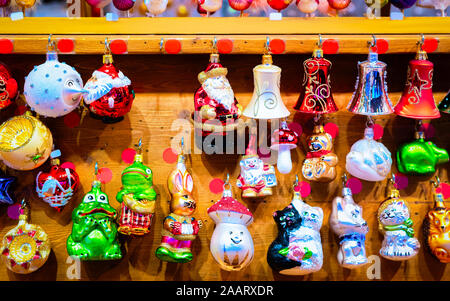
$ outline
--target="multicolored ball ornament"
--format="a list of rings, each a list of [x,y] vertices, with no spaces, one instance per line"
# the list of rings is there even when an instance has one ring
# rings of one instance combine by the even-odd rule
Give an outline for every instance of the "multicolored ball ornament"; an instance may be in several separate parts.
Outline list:
[[[421,128],[415,134],[416,140],[402,145],[398,149],[396,154],[398,171],[404,174],[419,175],[426,175],[435,173],[437,164],[442,164],[449,161],[449,154],[445,149],[437,147],[435,144],[430,141],[425,141],[425,134]]]
[[[387,177],[391,170],[392,160],[390,151],[381,143],[374,140],[374,131],[373,127],[369,126],[365,128],[364,137],[353,144],[349,152],[346,157],[346,170],[355,177],[368,181],[381,181]]]
[[[365,246],[366,235],[369,230],[367,223],[363,217],[363,211],[362,207],[355,203],[352,197],[352,193],[351,189],[347,187],[347,177],[344,173],[344,180],[342,192],[342,197],[337,196],[333,199],[332,210],[329,221],[330,227],[337,236],[338,234],[340,247],[337,255],[337,259],[340,265],[345,268],[352,269],[360,267],[368,263]]]
[[[240,173],[237,179],[236,185],[242,190],[242,197],[251,198],[262,197],[272,195],[272,187],[277,186],[277,181],[274,168],[272,165],[266,164],[261,160],[257,154],[256,145],[256,128],[252,127],[250,130],[250,140],[245,154],[240,161]]]
[[[67,251],[70,256],[78,258],[83,261],[94,260],[116,260],[122,258],[122,254],[117,232],[117,226],[115,221],[117,217],[117,211],[109,204],[108,195],[101,190],[101,181],[93,181],[91,190],[85,195],[81,203],[73,210],[72,215],[73,226],[72,231],[67,240]],[[96,165],[96,175],[98,170]]]
[[[267,261],[271,268],[281,274],[288,275],[306,275],[320,270],[323,263],[323,254],[320,231],[323,220],[323,210],[319,207],[313,207],[303,202],[301,198],[297,177],[294,187],[294,195],[290,205],[281,210],[275,212],[273,216],[278,228],[278,234],[276,238],[269,247],[267,255]]]
[[[0,110],[5,108],[9,106],[16,98],[18,94],[18,85],[16,81],[12,76],[11,72],[5,64],[0,63]]]
[[[124,119],[124,115],[130,111],[135,95],[130,79],[127,77],[113,65],[113,59],[109,49],[108,43],[106,41],[107,47],[106,53],[103,56],[103,66],[95,71],[84,87],[86,94],[84,94],[84,101],[87,105],[93,117],[100,119],[105,123],[113,123],[118,122]]]
[[[198,2],[198,7],[207,12],[207,14],[210,14],[215,12],[219,10],[222,6],[223,0],[197,0]]]
[[[426,245],[430,252],[442,263],[450,263],[450,208],[445,206],[443,192],[436,192],[440,185],[439,177],[437,180],[434,184],[434,207],[430,210],[425,218],[424,225],[424,232],[426,239]]]
[[[122,186],[121,190],[117,193],[116,198],[121,205],[118,223],[119,225],[118,232],[127,235],[142,235],[149,233],[155,210],[156,191],[153,188],[153,174],[151,169],[147,166],[143,164],[142,147],[141,138],[138,144],[134,161],[131,165],[124,169],[121,176]]]
[[[391,189],[389,196],[380,206],[378,210],[378,217],[379,229],[382,234],[384,234],[384,239],[379,254],[383,257],[390,260],[397,261],[407,260],[416,256],[421,245],[415,236],[415,232],[413,228],[413,222],[411,218],[411,212],[408,204],[405,200],[400,198],[399,191],[396,189]],[[395,179],[391,177],[390,182],[395,184]]]
[[[225,183],[222,198],[207,210],[208,215],[213,219],[216,225],[210,243],[210,250],[214,258],[221,268],[227,271],[240,271],[249,265],[253,258],[254,252],[253,241],[250,233],[246,227],[253,222],[253,215],[246,207],[233,198],[231,187],[227,180]]]
[[[85,92],[80,74],[72,67],[62,62],[58,62],[58,56],[56,51],[48,51],[46,62],[38,66],[35,66],[25,79],[24,89],[24,93],[27,103],[31,109],[40,115],[47,117],[58,117],[63,116],[73,111],[79,104],[82,98],[82,93]]]
[[[23,199],[21,206],[18,225],[7,232],[3,238],[1,248],[0,250],[2,259],[7,268],[15,273],[24,274],[28,274],[35,271],[45,264],[51,251],[51,245],[47,234],[40,226],[28,223],[29,208]]]
[[[279,12],[284,9],[288,7],[292,2],[294,0],[267,0],[267,2],[271,8],[278,11]]]
[[[163,224],[161,244],[156,251],[156,257],[164,261],[182,263],[190,262],[193,258],[191,247],[193,242],[196,238],[203,224],[201,220],[197,220],[193,217],[196,207],[196,202],[192,195],[193,187],[193,180],[191,174],[187,171],[185,163],[186,158],[183,152],[183,140],[181,150],[177,160],[177,166],[175,170],[171,172],[168,178],[168,189],[172,196],[170,207],[171,212],[164,220]]]
[[[450,90],[444,98],[443,98],[438,107],[440,111],[449,114],[450,112]]]
[[[297,147],[298,139],[297,133],[289,128],[286,121],[284,119],[280,124],[280,128],[274,131],[272,135],[270,148],[278,152],[277,164],[277,168],[281,174],[288,174],[292,169],[291,150]]]
[[[50,156],[51,160],[51,168],[49,172],[39,172],[36,178],[36,191],[38,196],[59,212],[64,208],[77,190],[80,182],[78,175],[74,169],[67,167],[61,167],[59,158],[61,154],[60,150],[53,150]]]
[[[11,176],[7,176],[4,172],[0,170],[0,203],[12,205],[14,202],[10,194],[10,187],[17,181],[16,177]]]
[[[50,131],[41,121],[34,117],[28,110],[25,114],[13,117],[3,123],[0,127],[0,159],[10,168],[18,170],[32,170],[42,165],[49,158],[53,144],[53,139]]]
[[[163,13],[167,8],[168,4],[168,0],[144,0],[143,4],[144,3],[150,15],[154,17]]]

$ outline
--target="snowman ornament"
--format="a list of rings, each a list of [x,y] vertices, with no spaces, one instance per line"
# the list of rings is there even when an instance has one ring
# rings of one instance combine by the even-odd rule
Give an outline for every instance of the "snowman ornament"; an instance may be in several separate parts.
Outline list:
[[[48,50],[46,62],[38,66],[35,66],[25,79],[24,90],[24,94],[27,103],[33,111],[40,115],[47,117],[58,117],[63,116],[71,112],[78,107],[84,92],[82,79],[79,73],[72,67],[63,62],[59,62],[57,52],[53,50]]]
[[[249,265],[253,259],[254,251],[253,241],[250,233],[246,227],[253,222],[253,216],[249,209],[232,197],[231,185],[226,189],[229,184],[227,180],[224,185],[223,197],[207,210],[209,216],[213,219],[216,224],[210,243],[210,250],[215,260],[223,270],[230,271],[240,271]]]

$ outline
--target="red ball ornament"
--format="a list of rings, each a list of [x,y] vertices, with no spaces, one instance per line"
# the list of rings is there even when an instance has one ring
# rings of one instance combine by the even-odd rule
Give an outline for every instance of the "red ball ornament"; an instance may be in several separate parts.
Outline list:
[[[39,172],[36,179],[36,191],[38,196],[59,212],[60,212],[72,197],[78,188],[79,186],[79,176],[73,168],[65,167],[61,166],[58,158],[61,151],[57,150],[52,152],[51,156],[52,160],[51,162],[52,166],[49,172]]]
[[[241,12],[249,8],[253,1],[254,0],[228,0],[228,2],[231,8],[235,9],[233,10],[241,11]]]
[[[0,62],[0,110],[9,106],[16,97],[18,92],[18,85],[15,79],[13,79],[11,74],[7,66]]]
[[[271,8],[272,8],[278,11],[279,12],[284,9],[288,7],[291,3],[294,0],[267,0],[267,2]]]
[[[122,11],[126,11],[130,9],[134,6],[135,2],[134,0],[112,0],[113,4],[117,9]]]
[[[328,0],[329,6],[332,8],[337,10],[341,10],[347,8],[351,2],[351,0]]]

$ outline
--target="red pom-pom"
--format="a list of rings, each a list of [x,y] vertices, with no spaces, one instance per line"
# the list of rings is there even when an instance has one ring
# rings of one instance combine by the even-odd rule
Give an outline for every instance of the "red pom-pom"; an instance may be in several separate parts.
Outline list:
[[[67,127],[72,128],[73,128],[79,125],[80,124],[81,116],[76,111],[72,111],[64,117],[64,122]]]
[[[352,193],[353,194],[357,194],[361,192],[362,188],[362,184],[360,180],[356,178],[350,178],[347,182],[347,187],[351,189]]]
[[[272,39],[269,44],[270,49],[273,54],[280,54],[284,52],[285,50],[286,44],[285,46],[285,41],[281,39]]]
[[[294,191],[299,192],[300,192],[300,196],[303,198],[305,198],[310,195],[311,191],[311,187],[309,182],[301,181],[298,185],[294,187]]]
[[[299,137],[301,136],[303,131],[302,127],[299,123],[293,122],[289,124],[288,125],[289,129],[295,132],[298,136]]]
[[[18,105],[15,111],[15,115],[18,116],[23,115],[28,109],[28,107],[24,105],[20,105],[19,107]]]
[[[399,190],[401,190],[405,189],[408,185],[408,177],[403,174],[399,173],[398,173],[396,174],[395,175],[395,182],[394,187]]]
[[[167,163],[171,164],[176,162],[177,160],[177,154],[172,148],[168,148],[164,150],[163,155],[163,160]]]
[[[111,40],[110,46],[111,52],[114,54],[123,54],[127,53],[127,44],[124,40],[120,39],[116,39],[112,41]]]
[[[375,52],[379,54],[383,54],[386,53],[389,48],[389,44],[387,40],[383,39],[378,39],[376,40],[376,44],[373,48],[372,46],[371,49],[374,53]]]
[[[223,187],[224,183],[223,180],[219,179],[220,178],[216,178],[212,180],[211,180],[209,184],[209,188],[212,193],[217,194],[223,192]]]
[[[233,48],[233,41],[229,39],[220,39],[219,41],[218,39],[217,46],[218,52],[222,54],[227,54],[232,52]]]
[[[441,183],[439,187],[436,190],[437,193],[439,188],[440,189],[440,193],[442,193],[445,200],[446,199],[450,197],[450,185],[446,183]]]
[[[64,39],[60,39],[57,44],[57,46],[58,50],[62,53],[70,53],[74,51],[74,42],[72,39],[68,39],[66,38]]]
[[[99,181],[102,183],[107,183],[111,181],[112,179],[112,171],[108,168],[104,167],[106,168],[101,168],[98,170],[97,179]]]
[[[166,41],[164,46],[165,50],[168,54],[178,54],[181,50],[181,43],[179,40],[175,39],[170,39]]]
[[[136,150],[132,148],[126,148],[122,153],[121,157],[124,162],[130,164],[134,162],[134,159],[136,154]]]
[[[435,133],[435,129],[433,125],[430,123],[424,123],[422,126],[426,139],[430,139],[434,137]]]
[[[378,124],[374,124],[373,126],[374,136],[374,140],[378,140],[382,138],[384,133],[384,131],[383,127]]]
[[[324,127],[325,132],[331,135],[333,139],[338,135],[339,130],[338,126],[334,123],[326,123]]]
[[[426,38],[424,39],[424,43],[422,47],[422,49],[428,53],[430,53],[436,51],[439,43],[438,39],[434,38],[430,37],[432,38]]]
[[[7,39],[0,39],[0,54],[7,54],[12,53],[13,49],[13,42],[11,40]]]
[[[339,44],[337,40],[333,39],[325,39],[327,40],[323,41],[322,47],[324,54],[334,54],[338,53],[339,48]]]

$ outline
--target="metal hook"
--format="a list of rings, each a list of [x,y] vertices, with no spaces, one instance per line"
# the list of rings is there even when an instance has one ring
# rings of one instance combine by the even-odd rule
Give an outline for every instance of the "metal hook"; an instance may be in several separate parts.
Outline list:
[[[104,46],[105,44],[105,54],[111,54],[110,44],[108,40],[108,37],[105,37]]]
[[[295,176],[295,180],[293,186],[294,189],[299,185],[299,181],[297,173]]]
[[[419,47],[420,50],[423,50],[423,46],[425,41],[425,37],[423,33],[421,34],[420,35],[420,39],[417,43]]]
[[[47,48],[48,51],[52,50],[53,51],[54,51],[56,47],[55,48],[55,43],[56,42],[52,41],[52,34],[49,34]]]
[[[270,48],[270,37],[267,36],[266,38],[265,49],[267,54],[270,54],[271,53]]]
[[[26,203],[25,198],[23,198],[21,202],[21,209],[25,209],[27,204]]]
[[[94,173],[97,177],[98,173],[98,162],[96,162],[95,165],[95,169]]]
[[[215,53],[213,54],[218,53],[217,43],[217,39],[215,36],[213,39],[213,43],[212,45],[213,51],[211,52]]]
[[[391,178],[390,176],[389,180],[393,185],[395,185],[395,176],[392,172],[391,174]]]
[[[345,187],[347,187],[347,183],[348,179],[347,175],[344,171],[343,177],[342,175],[343,185]]]
[[[372,117],[372,116],[369,115],[367,116],[366,127],[372,127],[375,123]]]
[[[163,52],[164,40],[164,38],[162,37],[159,44],[160,48],[160,52]]]
[[[368,41],[368,45],[371,47],[369,48],[376,47],[377,41],[376,37],[373,33],[372,36],[372,41]]]
[[[320,48],[321,50],[323,43],[323,42],[321,34],[317,35],[319,36],[319,39],[317,44],[318,48]]]
[[[429,181],[433,184],[435,188],[438,188],[440,185],[441,184],[440,179],[438,175],[435,176],[436,181],[432,180]]]
[[[320,122],[321,115],[317,113],[314,115],[314,123],[317,124],[318,124],[319,120]]]

